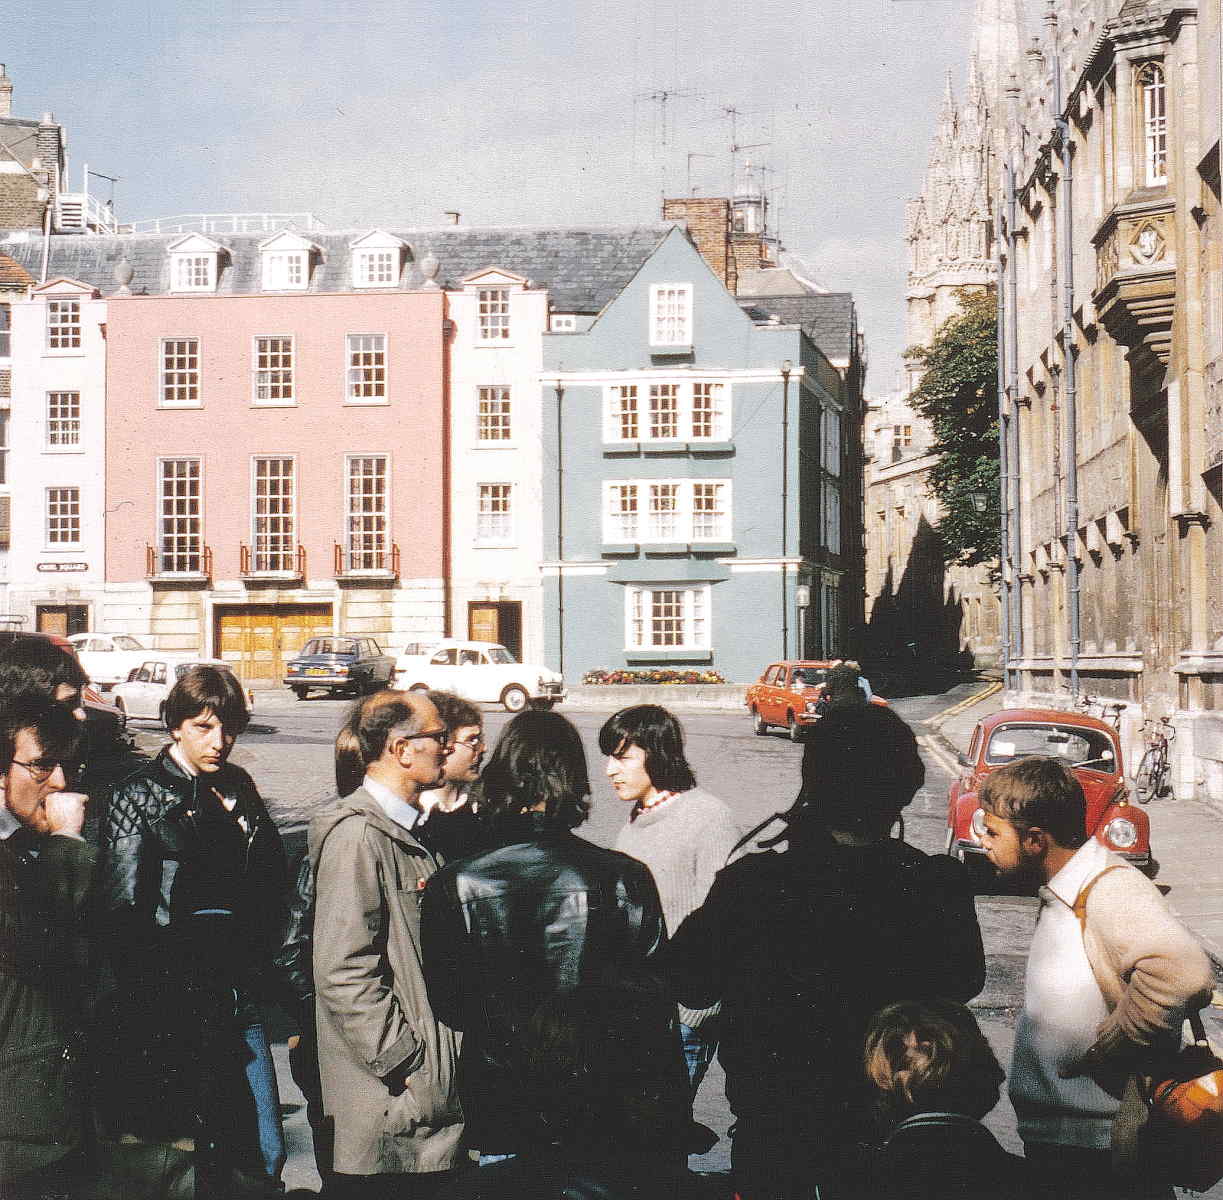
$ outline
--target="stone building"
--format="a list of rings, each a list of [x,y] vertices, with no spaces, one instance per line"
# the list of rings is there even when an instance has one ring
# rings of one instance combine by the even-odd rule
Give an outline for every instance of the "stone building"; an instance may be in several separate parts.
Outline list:
[[[986,100],[1000,135],[1002,179],[995,182],[1005,349],[1003,411],[1011,469],[1007,489],[1009,533],[1003,583],[1009,615],[1008,683],[1013,698],[1067,705],[1076,691],[1121,702],[1131,770],[1141,749],[1140,722],[1168,715],[1176,725],[1173,783],[1176,793],[1223,801],[1223,369],[1223,287],[1221,281],[1219,5],[1146,0],[1058,0],[1047,7],[1013,0],[1005,14],[993,3],[979,15],[979,35],[993,38],[1003,65]]]

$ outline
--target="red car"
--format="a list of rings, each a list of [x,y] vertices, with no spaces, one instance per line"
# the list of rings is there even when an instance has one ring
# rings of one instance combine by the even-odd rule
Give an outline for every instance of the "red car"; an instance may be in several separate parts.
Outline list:
[[[958,756],[963,773],[953,781],[949,791],[947,852],[965,862],[980,882],[994,877],[982,846],[983,814],[976,797],[982,780],[996,768],[1030,755],[1047,755],[1065,760],[1082,786],[1086,800],[1086,832],[1099,840],[1106,848],[1153,876],[1155,868],[1150,846],[1149,817],[1131,802],[1125,780],[1119,735],[1111,725],[1085,714],[1039,709],[1003,709],[977,722],[966,755]]]
[[[784,727],[792,741],[800,741],[803,729],[818,720],[817,705],[829,673],[833,668],[842,665],[841,660],[792,660],[769,664],[758,681],[747,688],[745,703],[752,716],[755,733],[765,735],[774,726]],[[873,703],[886,707],[886,700],[871,695],[868,684],[863,690]],[[860,684],[866,681],[860,676]]]

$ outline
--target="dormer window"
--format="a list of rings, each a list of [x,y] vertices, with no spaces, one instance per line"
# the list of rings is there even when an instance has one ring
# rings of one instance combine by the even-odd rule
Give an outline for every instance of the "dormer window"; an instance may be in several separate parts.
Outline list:
[[[355,288],[393,288],[399,286],[406,243],[380,230],[374,230],[350,245],[351,261],[351,285]]]
[[[475,298],[474,322],[475,345],[485,347],[510,344],[514,335],[511,317],[513,295],[522,292],[529,284],[528,279],[494,268],[489,268],[467,277],[462,282],[464,291]]]
[[[189,234],[173,242],[167,247],[170,269],[170,292],[212,292],[216,291],[219,274],[219,261],[223,248],[220,244],[199,234]]]
[[[261,287],[267,291],[290,291],[305,290],[309,287],[312,256],[321,252],[319,247],[292,231],[283,231],[260,245],[261,265]]]
[[[668,283],[650,285],[650,345],[658,347],[687,347],[692,345],[692,289],[690,284],[677,284]]]

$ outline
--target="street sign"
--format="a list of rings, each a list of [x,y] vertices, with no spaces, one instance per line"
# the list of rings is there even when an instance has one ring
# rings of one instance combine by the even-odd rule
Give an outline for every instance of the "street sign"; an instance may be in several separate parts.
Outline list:
[[[37,571],[45,573],[78,572],[88,571],[88,562],[41,562],[36,564]]]

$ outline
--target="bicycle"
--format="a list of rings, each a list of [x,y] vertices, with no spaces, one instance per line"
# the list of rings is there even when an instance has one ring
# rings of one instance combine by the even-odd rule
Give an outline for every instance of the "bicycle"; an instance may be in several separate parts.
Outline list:
[[[1150,800],[1164,794],[1170,767],[1169,758],[1169,747],[1171,740],[1175,738],[1176,730],[1167,716],[1159,718],[1158,722],[1143,722],[1144,735],[1150,726],[1154,731],[1148,736],[1148,747],[1141,760],[1134,778],[1135,796],[1140,804],[1148,804]]]
[[[1089,715],[1098,715],[1101,720],[1111,723],[1115,730],[1120,731],[1122,714],[1126,705],[1120,702],[1110,702],[1104,699],[1086,694],[1082,694],[1076,702],[1076,706]],[[1098,714],[1093,714],[1092,709],[1099,709]]]

